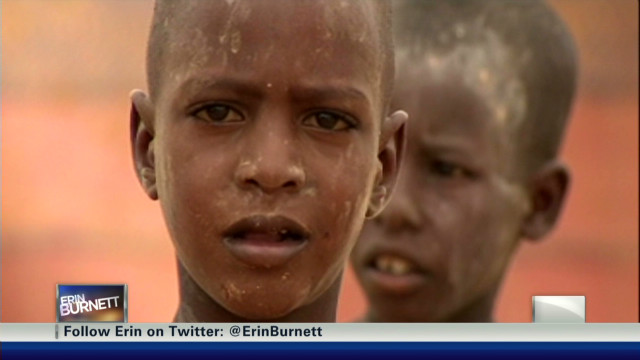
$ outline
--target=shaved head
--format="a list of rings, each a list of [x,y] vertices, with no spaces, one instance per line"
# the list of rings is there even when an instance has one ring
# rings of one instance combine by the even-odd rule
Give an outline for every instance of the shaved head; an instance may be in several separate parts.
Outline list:
[[[154,100],[158,95],[164,79],[171,74],[170,58],[174,55],[184,57],[184,48],[193,45],[207,36],[216,36],[219,40],[219,47],[208,51],[225,51],[230,55],[234,55],[241,49],[242,41],[239,34],[233,30],[235,25],[246,20],[254,7],[262,7],[265,13],[278,8],[282,20],[287,23],[293,32],[296,28],[296,11],[290,1],[259,0],[245,1],[240,0],[232,1],[216,0],[212,1],[180,0],[173,1],[157,0],[155,4],[151,30],[148,42],[147,57],[147,80],[150,96]],[[331,41],[331,37],[358,37],[358,42],[365,42],[367,37],[375,37],[375,47],[369,50],[371,55],[365,61],[377,60],[376,73],[380,75],[380,86],[382,101],[384,108],[388,106],[394,74],[393,47],[391,28],[391,5],[386,1],[325,1],[319,2],[311,1],[306,5],[318,7],[318,17],[323,15],[327,28],[327,40]],[[204,34],[205,29],[194,28],[195,19],[208,17],[210,22],[217,22],[214,27],[219,31],[215,34]],[[269,41],[271,36],[279,35],[264,33],[262,41]],[[274,61],[278,61],[277,56],[278,49],[274,49]],[[318,57],[323,56],[323,52],[319,50]],[[199,61],[196,57],[189,61]],[[304,0],[294,2],[300,4]]]
[[[563,136],[575,91],[577,74],[577,57],[574,42],[564,23],[545,2],[534,0],[511,1],[497,0],[437,1],[411,1],[403,0],[395,3],[395,34],[397,66],[417,66],[421,64],[432,69],[435,76],[446,71],[455,72],[471,88],[483,94],[495,113],[494,117],[505,124],[510,138],[515,139],[514,150],[521,152],[520,161],[531,171],[557,155]]]
[[[381,212],[393,189],[402,157],[407,116],[405,112],[387,113],[394,66],[389,4],[383,1],[313,0],[178,0],[156,2],[149,42],[147,64],[149,94],[139,90],[132,92],[131,131],[137,173],[150,198],[159,200],[180,265],[181,302],[177,319],[184,322],[263,320],[286,321],[333,321],[344,267],[365,219]]]

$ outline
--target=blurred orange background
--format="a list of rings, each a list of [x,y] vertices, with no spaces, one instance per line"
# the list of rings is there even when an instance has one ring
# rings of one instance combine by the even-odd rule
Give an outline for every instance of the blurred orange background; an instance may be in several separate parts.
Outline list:
[[[55,322],[55,284],[60,283],[128,283],[130,322],[170,322],[178,303],[175,256],[157,203],[151,202],[140,188],[134,175],[128,140],[129,90],[145,87],[144,55],[153,2],[146,0],[116,1],[67,0],[47,1],[6,0],[2,2],[2,318],[3,322]],[[634,0],[558,0],[550,2],[567,21],[577,40],[581,58],[580,88],[562,155],[571,166],[574,180],[561,223],[549,238],[537,243],[523,243],[507,276],[497,306],[498,322],[530,322],[532,295],[587,295],[587,322],[638,322],[639,269],[638,223],[638,2]],[[350,270],[345,276],[338,317],[338,321],[353,321],[363,314],[367,304]]]

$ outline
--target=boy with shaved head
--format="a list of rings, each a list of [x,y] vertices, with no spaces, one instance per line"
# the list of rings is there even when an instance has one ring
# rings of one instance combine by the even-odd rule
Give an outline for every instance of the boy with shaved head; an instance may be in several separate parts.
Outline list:
[[[512,1],[469,0],[465,1],[401,1],[395,10],[397,74],[392,106],[408,110],[411,120],[406,161],[395,195],[382,215],[367,224],[352,256],[354,268],[369,300],[368,321],[399,322],[492,322],[494,302],[508,264],[521,239],[539,240],[549,232],[558,218],[569,183],[569,172],[557,156],[575,90],[576,74],[576,54],[572,39],[561,19],[543,2],[534,0]]]
[[[305,322],[335,321],[336,304],[344,266],[365,218],[376,215],[384,206],[393,187],[400,159],[406,113],[387,114],[393,66],[389,5],[384,2],[356,1],[327,1],[238,0],[232,1],[157,1],[148,48],[148,92],[132,91],[131,131],[134,162],[140,182],[150,198],[159,200],[177,255],[180,284],[180,304],[175,320],[182,322],[292,321]]]

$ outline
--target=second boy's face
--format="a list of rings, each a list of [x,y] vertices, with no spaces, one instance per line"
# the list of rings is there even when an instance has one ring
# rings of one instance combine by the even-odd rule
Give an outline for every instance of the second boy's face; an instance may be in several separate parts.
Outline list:
[[[353,265],[366,292],[377,321],[455,321],[451,317],[470,311],[487,312],[485,307],[493,304],[493,297],[519,236],[520,222],[527,209],[523,190],[513,178],[515,161],[509,143],[507,123],[496,121],[495,111],[480,94],[466,85],[461,78],[452,73],[434,80],[427,71],[410,72],[400,69],[393,105],[407,110],[411,119],[406,157],[396,190],[388,206],[379,218],[367,223],[353,254]]]
[[[330,4],[317,2],[265,2],[216,2],[215,9],[202,9],[189,16],[190,21],[167,48],[166,67],[155,104],[155,136],[152,146],[154,152],[158,194],[179,259],[193,280],[219,304],[236,315],[255,319],[279,317],[316,299],[337,281],[362,224],[379,162],[377,158],[381,115],[379,65],[373,19],[361,16],[362,9],[341,8],[350,19],[337,17]]]

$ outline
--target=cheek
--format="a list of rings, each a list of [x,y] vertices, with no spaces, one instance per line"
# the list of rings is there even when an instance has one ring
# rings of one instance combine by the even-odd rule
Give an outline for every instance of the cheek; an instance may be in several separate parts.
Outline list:
[[[518,209],[514,207],[510,197],[496,187],[489,187],[478,193],[468,197],[463,210],[459,211],[461,215],[457,241],[452,241],[450,252],[451,256],[449,270],[451,283],[456,284],[461,288],[486,288],[498,282],[512,254],[518,239],[519,220],[520,214]]]
[[[324,164],[317,162],[318,183],[317,206],[324,206],[323,210],[316,213],[326,219],[325,229],[319,229],[325,236],[326,240],[321,243],[323,250],[318,253],[325,257],[330,258],[341,270],[362,228],[375,173],[376,158],[361,155],[364,151],[357,151],[352,147],[336,160],[328,161]]]
[[[156,163],[159,197],[164,215],[171,234],[178,251],[183,252],[185,245],[194,248],[211,245],[211,242],[201,241],[202,243],[187,240],[208,239],[216,232],[216,214],[221,213],[215,209],[232,208],[232,202],[244,201],[242,197],[237,196],[233,197],[228,195],[231,191],[227,177],[234,153],[228,152],[223,156],[216,156],[215,148],[208,146],[197,138],[180,132],[179,128],[175,127],[172,131],[173,136],[161,139],[162,149],[156,154]]]
[[[420,212],[423,216],[421,253],[431,261],[447,282],[457,283],[462,275],[460,271],[478,249],[473,241],[474,237],[479,236],[478,231],[482,232],[486,231],[486,213],[482,206],[483,200],[482,194],[473,191],[468,187],[448,188],[435,182],[422,185],[421,190],[414,197],[419,202]]]
[[[498,249],[504,246],[505,236],[500,225],[504,215],[490,189],[483,183],[454,184],[434,181],[412,187],[419,190],[407,197],[408,201],[413,201],[422,217],[421,237],[421,248],[417,249],[431,264],[444,282],[455,288],[472,276],[486,272],[482,268],[490,264]]]

